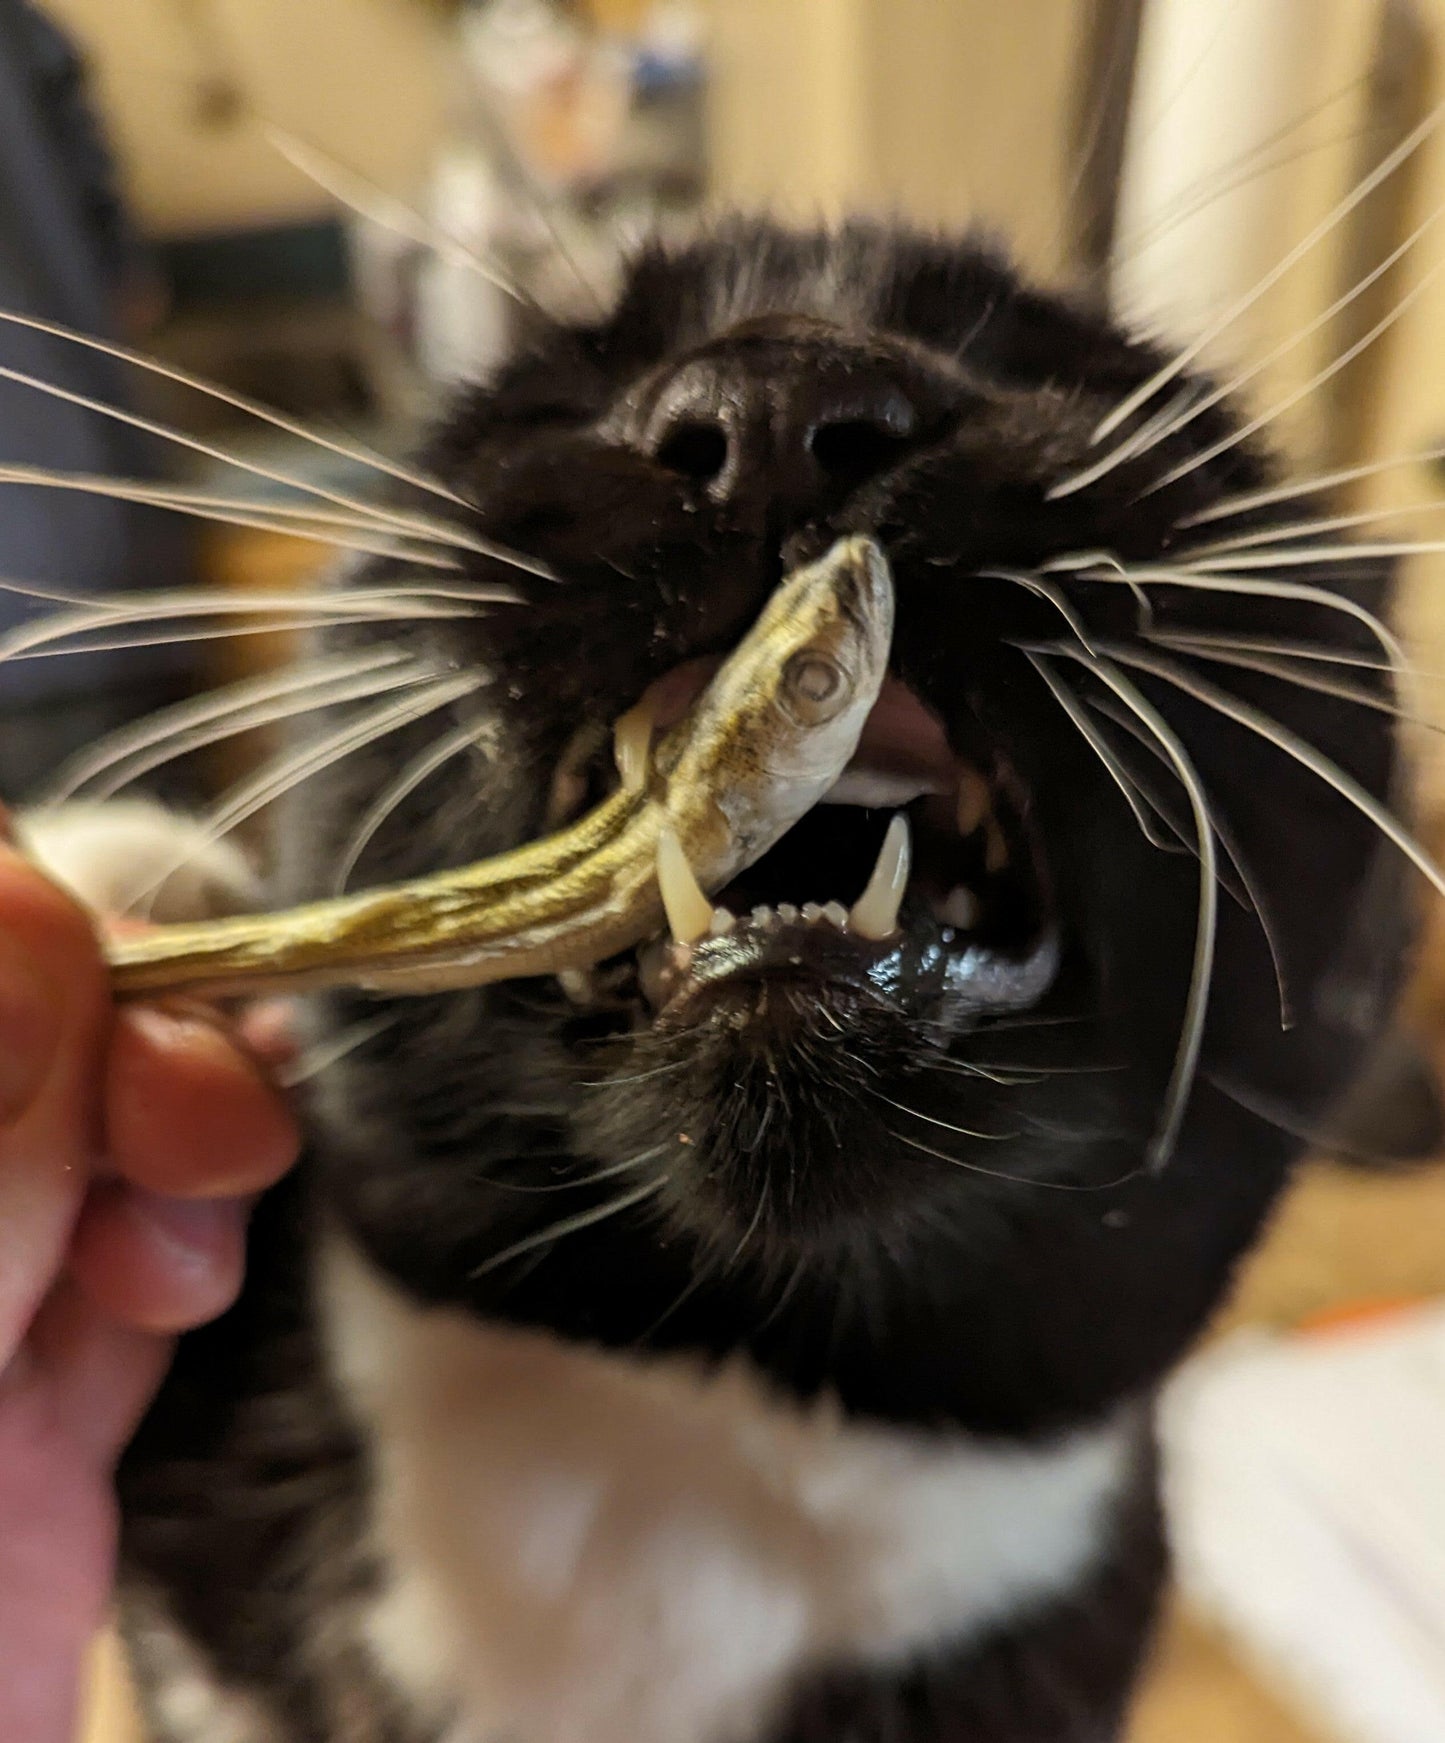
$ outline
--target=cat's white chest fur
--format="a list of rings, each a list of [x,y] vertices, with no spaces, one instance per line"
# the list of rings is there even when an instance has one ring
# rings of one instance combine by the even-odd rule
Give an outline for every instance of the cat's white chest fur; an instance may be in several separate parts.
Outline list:
[[[685,1360],[641,1361],[414,1305],[338,1243],[328,1257],[323,1295],[333,1359],[374,1454],[377,1547],[390,1578],[367,1623],[378,1665],[421,1705],[453,1720],[448,1743],[741,1743],[754,1738],[800,1673],[817,1664],[901,1662],[929,1644],[963,1641],[1079,1583],[1106,1539],[1111,1506],[1128,1478],[1136,1431],[1125,1419],[1033,1449],[850,1424],[830,1409],[803,1409],[772,1395],[743,1367],[710,1374]]]

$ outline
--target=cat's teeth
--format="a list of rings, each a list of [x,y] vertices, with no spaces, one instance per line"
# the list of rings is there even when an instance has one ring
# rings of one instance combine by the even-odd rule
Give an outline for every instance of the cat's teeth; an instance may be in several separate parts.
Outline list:
[[[796,924],[800,917],[800,910],[796,905],[789,903],[779,903],[776,907],[776,912],[779,922],[788,925]]]
[[[892,935],[897,927],[898,916],[911,865],[911,833],[906,815],[900,811],[891,820],[868,884],[849,912],[848,923],[851,930],[872,941],[880,941]]]
[[[640,702],[622,715],[615,724],[613,740],[614,756],[623,787],[631,791],[641,790],[647,783],[653,732],[653,716],[651,706]]]
[[[991,791],[984,777],[975,770],[967,769],[962,774],[959,785],[956,814],[958,832],[965,837],[972,835],[988,815],[991,808]]]
[[[594,1003],[596,995],[593,977],[590,971],[582,969],[563,969],[558,971],[556,977],[568,999],[575,1004],[581,1006],[588,1006]]]
[[[657,839],[656,866],[659,889],[671,931],[677,941],[684,944],[694,943],[709,932],[713,917],[713,906],[701,888],[673,829],[664,828]]]
[[[980,903],[976,893],[960,884],[952,889],[938,909],[938,917],[944,924],[960,930],[970,930],[976,925],[980,912]]]
[[[848,911],[840,902],[831,901],[822,908],[822,917],[840,930],[846,930],[848,926]]]
[[[736,924],[736,917],[731,911],[724,907],[715,907],[712,912],[709,928],[710,936],[723,936],[732,932]]]
[[[801,916],[803,921],[808,924],[816,924],[823,916],[823,907],[814,901],[801,905]]]

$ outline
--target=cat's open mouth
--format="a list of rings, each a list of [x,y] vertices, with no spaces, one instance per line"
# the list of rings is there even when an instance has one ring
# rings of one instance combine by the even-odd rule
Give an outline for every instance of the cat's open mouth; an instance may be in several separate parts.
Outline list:
[[[669,929],[628,955],[637,990],[651,1013],[666,1020],[690,1020],[700,1007],[759,983],[865,985],[908,1004],[942,997],[980,1016],[1034,1005],[1052,981],[1057,959],[1045,862],[1030,814],[1029,794],[1001,749],[982,741],[968,758],[955,752],[937,715],[900,678],[888,678],[869,717],[854,757],[831,791],[756,863],[711,896],[701,889],[684,859],[662,860],[659,870]],[[691,662],[655,685],[651,711],[663,721],[682,712],[714,662]]]

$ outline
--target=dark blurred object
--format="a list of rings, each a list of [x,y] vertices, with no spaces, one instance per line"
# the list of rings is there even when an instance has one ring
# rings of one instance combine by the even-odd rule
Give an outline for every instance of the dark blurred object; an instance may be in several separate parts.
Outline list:
[[[1386,1167],[1433,1159],[1445,1152],[1445,1117],[1437,1068],[1424,1042],[1403,1024],[1387,1035],[1329,1123],[1325,1151],[1338,1160],[1355,1165]]]
[[[126,310],[143,304],[149,276],[128,226],[101,131],[88,104],[82,62],[69,42],[25,0],[0,0],[0,308],[57,321],[97,336],[120,339]],[[190,538],[177,517],[79,493],[5,484],[0,502],[0,579],[84,595],[184,585],[190,573]],[[174,646],[0,663],[0,793],[12,801],[34,791],[70,749],[174,696],[188,679],[188,655]],[[0,381],[0,462],[133,478],[162,476],[162,457],[144,434],[13,380]],[[45,335],[0,324],[0,365],[78,395],[125,407],[129,398],[124,368],[106,357]],[[0,633],[33,616],[36,606],[17,594],[0,592]]]

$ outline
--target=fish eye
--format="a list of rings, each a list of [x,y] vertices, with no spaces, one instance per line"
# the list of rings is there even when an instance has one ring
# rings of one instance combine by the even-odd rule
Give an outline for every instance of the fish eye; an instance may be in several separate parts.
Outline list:
[[[846,702],[849,693],[845,674],[836,661],[810,651],[794,655],[784,667],[780,695],[786,708],[802,725],[822,724],[839,712]]]

